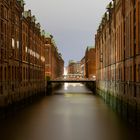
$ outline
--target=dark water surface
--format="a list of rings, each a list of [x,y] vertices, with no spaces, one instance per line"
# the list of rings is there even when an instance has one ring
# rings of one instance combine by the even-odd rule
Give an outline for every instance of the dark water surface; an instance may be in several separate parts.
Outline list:
[[[56,91],[54,95],[49,97],[46,97],[24,109],[15,115],[4,120],[0,121],[0,140],[140,140],[140,138],[134,129],[129,126],[129,127],[108,107],[100,97],[89,94],[92,93],[85,88],[85,87],[80,84],[67,84],[60,90]]]

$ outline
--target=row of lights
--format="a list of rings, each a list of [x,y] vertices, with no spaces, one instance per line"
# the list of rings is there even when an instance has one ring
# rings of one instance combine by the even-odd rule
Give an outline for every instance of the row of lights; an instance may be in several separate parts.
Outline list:
[[[30,50],[27,46],[25,51],[27,52],[25,53],[28,53],[32,56],[38,59],[40,58],[42,62],[45,62],[45,57],[43,56],[41,56],[36,52],[31,49]]]
[[[41,56],[36,52],[31,49],[30,50],[27,46],[25,49],[25,52],[30,54],[32,56],[38,59],[40,58],[42,62],[45,62],[45,57],[43,56]],[[15,41],[12,37],[12,48],[15,49]],[[16,45],[19,50],[19,41],[17,41],[17,45]]]

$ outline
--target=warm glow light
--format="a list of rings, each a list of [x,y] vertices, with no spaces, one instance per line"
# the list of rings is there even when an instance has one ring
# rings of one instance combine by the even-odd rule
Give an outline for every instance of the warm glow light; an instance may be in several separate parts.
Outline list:
[[[68,73],[67,69],[68,68],[64,67],[64,75],[67,75]]]
[[[64,90],[68,90],[68,85],[70,84],[66,83],[64,85]]]

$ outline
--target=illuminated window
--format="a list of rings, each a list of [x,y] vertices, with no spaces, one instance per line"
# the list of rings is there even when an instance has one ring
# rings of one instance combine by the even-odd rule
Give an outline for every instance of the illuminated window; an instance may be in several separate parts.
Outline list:
[[[5,74],[5,79],[4,80],[8,79],[7,78],[7,70],[5,66],[4,70]]]
[[[17,41],[17,47],[19,50],[19,41]]]
[[[12,48],[15,48],[15,42],[13,38],[12,39]]]

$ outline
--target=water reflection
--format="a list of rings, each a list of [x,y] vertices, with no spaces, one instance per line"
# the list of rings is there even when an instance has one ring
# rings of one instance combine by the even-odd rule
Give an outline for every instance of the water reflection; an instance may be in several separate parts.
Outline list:
[[[97,96],[93,96],[92,94],[86,94],[91,92],[83,85],[79,84],[71,84],[66,83],[59,91],[63,95],[57,95],[46,97],[38,102],[26,108],[14,116],[8,118],[0,122],[0,140],[139,140],[139,134],[132,128],[127,126],[108,106],[104,103],[102,99]]]
[[[84,84],[80,83],[64,83],[64,84],[61,89],[58,90],[53,93],[56,94],[61,94],[76,93],[89,93],[87,94],[92,93],[91,91],[86,88]]]
[[[64,83],[64,90],[68,90],[68,83]]]
[[[68,88],[70,88],[75,87],[73,88],[80,86],[78,87],[83,87],[84,85],[80,83],[64,83],[64,90],[68,90]]]

